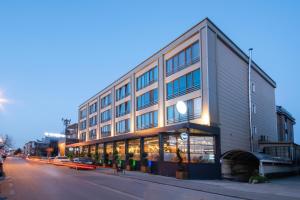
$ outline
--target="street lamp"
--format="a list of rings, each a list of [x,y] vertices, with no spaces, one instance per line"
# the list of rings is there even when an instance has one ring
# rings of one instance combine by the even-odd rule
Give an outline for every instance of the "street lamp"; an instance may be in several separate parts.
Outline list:
[[[178,101],[176,105],[176,108],[179,113],[183,115],[185,115],[187,112],[187,107],[186,103],[182,101]]]

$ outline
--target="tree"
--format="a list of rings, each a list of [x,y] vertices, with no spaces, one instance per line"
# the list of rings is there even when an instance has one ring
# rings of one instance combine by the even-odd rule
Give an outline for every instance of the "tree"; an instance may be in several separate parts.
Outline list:
[[[7,135],[1,136],[0,134],[0,149],[7,150],[12,147],[12,138]]]

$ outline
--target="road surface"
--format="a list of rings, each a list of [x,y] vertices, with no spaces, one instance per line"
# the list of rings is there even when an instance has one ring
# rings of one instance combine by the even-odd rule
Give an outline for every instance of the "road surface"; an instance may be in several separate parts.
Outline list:
[[[4,167],[6,174],[6,179],[1,181],[0,197],[6,197],[7,199],[26,200],[79,200],[99,199],[108,200],[116,200],[120,199],[129,200],[153,199],[157,200],[162,199],[169,199],[173,200],[180,199],[190,200],[199,199],[220,199],[224,200],[233,198],[192,190],[138,180],[100,173],[96,171],[81,171],[47,164],[43,164],[31,161],[24,160],[20,158],[7,158]]]

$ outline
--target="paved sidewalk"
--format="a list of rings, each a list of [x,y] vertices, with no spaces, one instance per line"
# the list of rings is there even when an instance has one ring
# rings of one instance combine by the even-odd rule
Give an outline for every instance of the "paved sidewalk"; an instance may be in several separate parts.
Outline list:
[[[138,180],[160,184],[173,186],[187,189],[200,191],[214,194],[218,194],[225,195],[229,197],[253,200],[265,200],[269,199],[276,200],[289,200],[296,199],[300,200],[300,177],[295,177],[277,180],[272,180],[271,183],[257,184],[252,184],[222,180],[180,180],[170,177],[161,176],[138,172],[130,171],[127,171],[123,174],[119,173],[119,176]],[[98,168],[97,172],[113,175],[116,175],[113,169],[107,168]]]

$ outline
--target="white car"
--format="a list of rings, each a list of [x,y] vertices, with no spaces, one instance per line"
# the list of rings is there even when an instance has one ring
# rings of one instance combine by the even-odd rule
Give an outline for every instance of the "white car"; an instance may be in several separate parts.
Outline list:
[[[54,162],[60,162],[61,163],[66,162],[70,162],[70,159],[68,157],[64,156],[56,156],[53,161]]]

